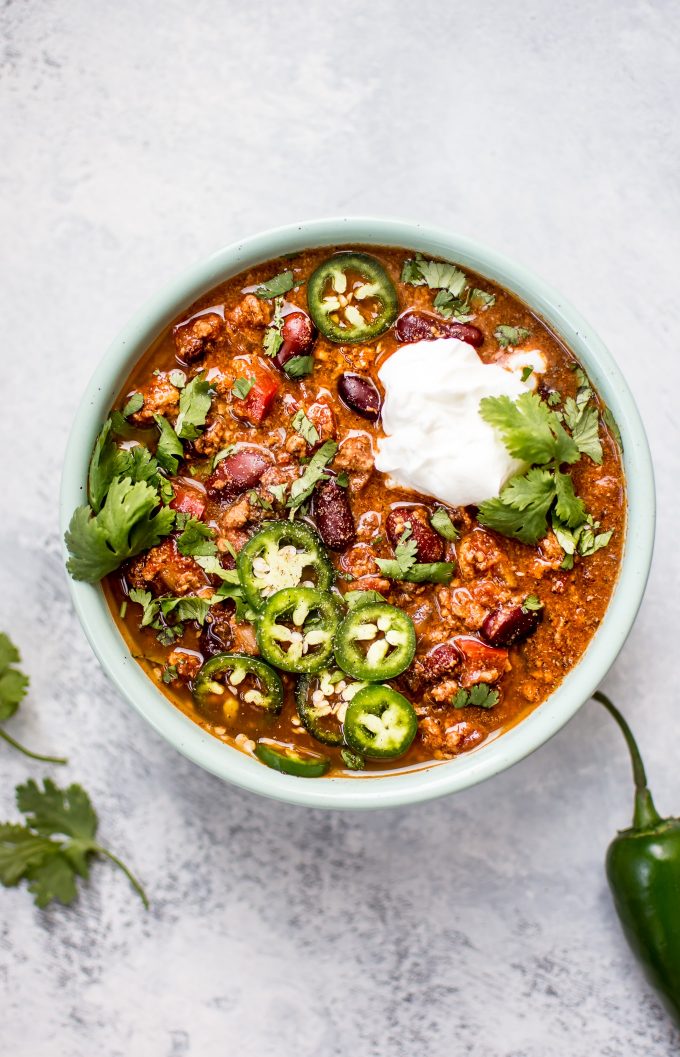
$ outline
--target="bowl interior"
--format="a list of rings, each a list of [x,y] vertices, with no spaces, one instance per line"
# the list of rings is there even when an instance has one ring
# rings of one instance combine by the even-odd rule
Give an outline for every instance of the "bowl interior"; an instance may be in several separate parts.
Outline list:
[[[534,751],[564,725],[602,680],[625,641],[642,598],[651,560],[654,531],[654,480],[647,440],[634,400],[612,356],[586,322],[558,293],[520,266],[464,237],[404,221],[344,218],[315,221],[265,232],[219,251],[178,278],[135,315],[112,344],[87,387],[76,416],[66,452],[61,491],[61,525],[64,532],[75,507],[85,501],[85,481],[93,442],[129,372],[159,332],[203,293],[236,273],[270,258],[316,246],[357,243],[403,247],[454,261],[478,272],[510,290],[537,312],[575,353],[615,417],[623,439],[623,455],[627,486],[627,532],[619,579],[606,615],[581,660],[556,691],[514,728],[462,756],[415,770],[376,776],[326,778],[316,781],[279,774],[212,737],[180,712],[161,694],[129,654],[99,587],[69,580],[77,615],[100,662],[118,689],[155,729],[183,754],[219,777],[265,796],[316,807],[366,809],[422,801],[460,790],[492,776]]]

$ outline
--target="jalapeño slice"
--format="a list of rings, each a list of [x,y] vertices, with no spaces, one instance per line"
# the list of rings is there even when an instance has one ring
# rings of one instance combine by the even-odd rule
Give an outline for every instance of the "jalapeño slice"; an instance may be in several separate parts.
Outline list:
[[[344,724],[344,736],[349,747],[358,753],[370,758],[379,759],[395,758],[404,754],[412,743],[417,731],[417,716],[412,704],[406,697],[387,686],[374,684],[366,687],[357,693],[348,707]]]
[[[381,263],[373,257],[364,253],[340,252],[322,263],[308,279],[307,292],[309,312],[319,331],[332,342],[345,344],[369,341],[383,333],[396,320],[398,303],[395,287]]]
[[[283,743],[266,740],[259,740],[254,751],[258,759],[268,766],[282,773],[305,778],[323,777],[331,764],[327,757]]]
[[[355,678],[371,682],[378,682],[396,677],[410,665],[415,654],[416,636],[412,620],[405,612],[387,603],[367,603],[352,609],[342,622],[336,635],[334,647],[336,660],[342,669]]]
[[[298,680],[296,691],[296,703],[299,716],[306,730],[315,738],[324,744],[338,746],[343,744],[342,723],[349,703],[355,694],[367,684],[360,682],[349,681],[344,673],[337,668],[323,670],[315,674],[304,676]]]
[[[231,719],[241,703],[253,705],[273,714],[279,714],[283,703],[283,687],[278,674],[262,661],[247,654],[235,653],[220,653],[203,664],[193,681],[192,692],[194,700],[200,709],[220,707]]]
[[[304,582],[306,586],[313,586],[320,590],[326,590],[333,584],[334,570],[318,537],[305,523],[284,520],[267,522],[245,545],[238,554],[237,565],[239,578],[248,602],[254,609],[260,609],[271,595],[284,588],[297,586]]]
[[[333,650],[333,639],[338,625],[338,611],[336,603],[330,594],[309,587],[292,587],[277,592],[269,598],[260,616],[257,629],[257,641],[261,653],[266,660],[284,671],[303,674],[316,672],[326,667]]]

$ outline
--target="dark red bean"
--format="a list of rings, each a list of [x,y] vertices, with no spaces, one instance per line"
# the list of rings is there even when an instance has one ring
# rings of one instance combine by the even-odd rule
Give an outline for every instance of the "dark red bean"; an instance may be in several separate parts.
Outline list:
[[[244,448],[221,460],[215,470],[206,481],[206,487],[210,495],[230,501],[249,489],[256,487],[266,469],[272,465],[272,460],[256,449]]]
[[[277,366],[282,367],[294,356],[302,356],[310,354],[316,337],[317,331],[307,313],[303,311],[294,311],[287,314],[284,318],[281,334],[283,341],[276,355],[275,360]]]
[[[435,647],[427,653],[421,662],[421,676],[426,683],[434,682],[444,676],[453,672],[461,664],[461,655],[454,642],[447,642]]]
[[[381,405],[380,393],[375,385],[370,379],[355,373],[345,372],[340,377],[338,381],[338,392],[341,398],[346,405],[360,415],[373,421],[377,419],[380,413]]]
[[[391,511],[386,520],[386,533],[393,547],[397,545],[406,528],[411,527],[411,537],[416,543],[416,555],[419,562],[427,563],[441,561],[444,556],[445,545],[441,537],[429,525],[426,509],[418,507],[397,507]]]
[[[523,640],[533,634],[541,621],[543,613],[542,609],[534,610],[524,610],[521,605],[513,604],[505,604],[495,608],[487,615],[481,628],[481,633],[490,645],[495,647],[499,646],[506,647]]]
[[[417,341],[445,337],[457,338],[475,347],[479,347],[483,344],[484,338],[482,331],[476,326],[450,321],[429,313],[412,311],[407,311],[398,318],[395,329],[397,340],[403,343],[412,343]]]
[[[317,489],[314,502],[314,514],[317,528],[320,536],[326,546],[334,550],[343,550],[354,542],[356,538],[356,531],[354,521],[346,491],[338,485],[334,479],[330,479]]]

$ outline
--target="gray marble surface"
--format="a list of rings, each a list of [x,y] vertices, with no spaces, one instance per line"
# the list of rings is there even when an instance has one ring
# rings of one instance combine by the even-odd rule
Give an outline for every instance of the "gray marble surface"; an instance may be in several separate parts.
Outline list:
[[[131,311],[184,266],[230,240],[271,225],[317,215],[373,213],[417,218],[474,235],[534,268],[578,305],[614,352],[639,400],[653,449],[659,489],[659,531],[650,585],[637,624],[606,685],[635,722],[662,810],[680,810],[677,679],[669,659],[678,653],[678,357],[680,24],[673,0],[450,3],[345,2],[341,4],[124,0],[116,4],[11,0],[3,5],[1,224],[2,229],[0,620],[21,645],[33,681],[31,695],[11,730],[29,743],[70,753],[68,777],[85,783],[101,815],[101,836],[138,868],[153,901],[146,914],[119,874],[101,864],[74,907],[39,913],[24,890],[0,892],[0,1050],[15,1057],[167,1057],[468,1054],[474,1057],[668,1057],[680,1041],[642,980],[618,931],[603,876],[603,849],[630,812],[629,775],[621,741],[605,715],[590,705],[535,756],[483,786],[432,805],[361,816],[323,814],[263,801],[228,787],[189,764],[147,728],[105,681],[72,612],[60,559],[56,509],[62,450],[81,390],[112,336]],[[2,815],[11,815],[13,784],[44,769],[0,749]]]

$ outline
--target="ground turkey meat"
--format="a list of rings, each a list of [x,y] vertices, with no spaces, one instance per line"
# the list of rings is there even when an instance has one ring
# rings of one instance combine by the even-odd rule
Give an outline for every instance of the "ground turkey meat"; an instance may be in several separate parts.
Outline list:
[[[210,585],[205,573],[193,558],[181,555],[177,549],[175,540],[167,539],[132,562],[128,576],[129,581],[133,586],[143,590],[151,587],[158,593],[169,593],[176,596],[196,594]]]
[[[214,351],[224,332],[224,323],[222,317],[215,313],[206,313],[176,327],[173,334],[178,356],[184,363],[193,363],[209,351]]]
[[[169,380],[166,374],[160,374],[152,377],[148,384],[136,390],[142,395],[144,403],[140,409],[129,417],[130,423],[143,428],[154,425],[154,415],[159,414],[171,419],[175,417],[178,411],[179,403],[179,391]]]

